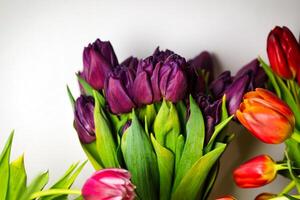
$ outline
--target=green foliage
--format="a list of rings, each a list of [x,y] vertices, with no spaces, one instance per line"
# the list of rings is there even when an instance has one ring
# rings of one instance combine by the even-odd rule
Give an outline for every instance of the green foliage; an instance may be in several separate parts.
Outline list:
[[[122,151],[125,162],[128,169],[131,173],[133,183],[137,186],[136,191],[139,198],[145,200],[157,200],[158,198],[159,176],[157,160],[149,137],[146,133],[143,126],[140,123],[136,115],[135,110],[132,113],[132,122],[131,126],[127,129],[122,137],[121,146]]]
[[[42,173],[35,178],[28,186],[27,183],[27,176],[24,164],[24,155],[22,155],[18,158],[10,163],[10,155],[14,133],[12,132],[8,139],[4,148],[0,156],[0,200],[25,200],[34,199],[44,192],[44,188],[48,182],[49,178],[49,173],[47,172]],[[41,200],[61,200],[67,198],[66,192],[71,186],[79,174],[86,163],[85,161],[83,164],[79,165],[79,163],[72,165],[66,172],[50,189],[60,188],[65,190],[64,191],[52,192],[49,196],[42,198],[38,198]]]

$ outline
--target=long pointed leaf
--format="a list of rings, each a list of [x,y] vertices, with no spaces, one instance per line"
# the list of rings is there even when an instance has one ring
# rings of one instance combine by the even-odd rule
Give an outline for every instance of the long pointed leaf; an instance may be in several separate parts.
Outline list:
[[[157,200],[158,198],[159,175],[158,173],[157,160],[152,146],[150,140],[149,136],[147,136],[143,127],[140,123],[134,111],[132,113],[132,123],[130,127],[126,130],[122,137],[121,143],[121,147],[126,165],[128,169],[132,175],[132,179],[133,183],[137,186],[136,190],[139,198],[144,200]]]
[[[186,173],[195,163],[203,154],[203,147],[205,135],[205,128],[203,116],[199,107],[191,96],[190,97],[190,111],[191,113],[188,121],[186,127],[186,140],[182,154],[179,164],[178,169],[176,172],[175,180],[174,184],[174,188],[176,188],[183,177]]]
[[[46,172],[41,174],[36,177],[30,184],[25,191],[20,199],[21,200],[26,200],[30,199],[30,196],[36,192],[38,192],[42,190],[48,182],[49,178],[49,174],[48,171]]]
[[[160,200],[169,200],[172,187],[172,183],[174,167],[174,154],[169,150],[161,145],[157,142],[152,134],[151,135],[151,140],[157,156],[158,167],[159,171],[160,179]]]
[[[13,141],[14,130],[10,135],[2,152],[0,156],[0,198],[1,200],[5,200],[7,196],[9,181],[9,164],[12,141]]]
[[[97,150],[99,154],[101,160],[104,167],[108,168],[109,167],[118,167],[120,166],[118,162],[117,151],[117,147],[113,137],[112,130],[110,127],[109,122],[104,111],[101,106],[99,98],[99,95],[94,91],[95,104],[94,113],[95,130],[96,134],[96,142]]]
[[[210,152],[205,155],[198,160],[184,176],[180,182],[180,183],[172,195],[172,200],[186,200],[197,199],[198,195],[201,196],[202,190],[203,189],[205,189],[204,186],[205,181],[212,167],[216,162],[225,149],[226,145],[225,143],[217,148]]]
[[[27,177],[24,164],[24,155],[21,156],[10,164],[10,176],[9,180],[8,197],[7,199],[12,200],[19,200],[20,197],[26,189],[26,183]]]

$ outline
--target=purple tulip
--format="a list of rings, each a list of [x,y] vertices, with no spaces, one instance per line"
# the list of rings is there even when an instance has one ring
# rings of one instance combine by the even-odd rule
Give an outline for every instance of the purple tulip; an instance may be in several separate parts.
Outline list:
[[[95,135],[94,114],[94,101],[93,97],[89,96],[84,96],[82,95],[76,100],[75,105],[75,113],[74,111],[75,118],[74,122],[75,128],[78,134],[80,141],[85,144],[93,142],[96,139]]]
[[[188,61],[188,65],[192,67],[197,73],[198,75],[202,73],[201,71],[204,71],[204,74],[208,74],[208,83],[211,83],[214,78],[214,74],[213,63],[212,57],[210,53],[206,51],[204,51],[202,52],[194,58]]]
[[[234,81],[239,78],[243,76],[248,75],[250,79],[249,84],[247,88],[248,91],[253,90],[256,88],[264,88],[265,84],[267,80],[267,77],[264,71],[260,65],[258,60],[256,59],[253,60],[241,68],[236,74],[233,80]]]
[[[79,74],[85,81],[91,85],[94,89],[99,90],[103,89],[104,85],[105,78],[109,72],[111,72],[112,68],[118,65],[118,61],[112,46],[109,41],[102,41],[98,39],[93,43],[88,45],[88,47],[85,47],[83,53],[83,62],[84,68],[82,72],[79,72]]]
[[[162,62],[157,62],[156,63],[154,55],[140,61],[137,70],[137,74],[133,87],[134,99],[135,101],[139,106],[153,103],[158,101],[161,100],[161,94],[159,88],[159,72],[162,65]]]
[[[131,111],[135,106],[135,104],[133,100],[133,84],[135,77],[135,72],[134,68],[137,66],[134,66],[135,61],[133,61],[137,58],[131,58],[129,63],[128,60],[115,68],[110,74],[108,74],[105,84],[105,89],[104,87],[107,102],[112,113],[116,114],[127,113]]]
[[[225,90],[227,106],[228,111],[230,115],[236,114],[235,113],[239,107],[244,95],[247,91],[247,89],[250,79],[248,75],[244,75],[234,80],[232,84]]]
[[[213,100],[211,96],[205,95],[199,95],[196,100],[200,108],[203,113],[204,118],[205,122],[205,143],[207,144],[209,141],[214,131],[215,126],[220,122],[221,115],[221,111],[222,101],[221,99],[214,101]]]
[[[232,79],[230,71],[225,71],[219,75],[210,85],[209,88],[212,94],[216,99],[221,99],[224,94],[225,90],[231,85],[232,81]]]
[[[159,86],[161,94],[164,97],[168,100],[173,102],[177,102],[181,100],[185,97],[187,90],[187,81],[186,76],[184,71],[183,71],[186,66],[186,62],[185,59],[176,54],[173,54],[167,58],[164,62],[159,72]]]

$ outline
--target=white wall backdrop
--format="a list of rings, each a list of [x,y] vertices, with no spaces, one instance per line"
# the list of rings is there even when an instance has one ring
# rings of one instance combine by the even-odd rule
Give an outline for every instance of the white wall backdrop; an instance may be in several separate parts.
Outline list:
[[[158,44],[163,48],[168,48],[188,58],[193,56],[205,49],[213,52],[217,59],[218,66],[235,71],[240,67],[258,55],[265,57],[265,43],[268,32],[276,24],[289,26],[296,35],[300,32],[300,0],[283,1],[277,0],[264,0],[240,1],[229,0],[219,1],[215,0],[181,1],[143,1],[133,0],[129,1],[55,0],[0,0],[0,89],[1,93],[0,108],[0,147],[4,146],[4,142],[13,128],[16,132],[13,147],[13,158],[25,152],[26,166],[30,180],[42,170],[50,170],[51,181],[59,177],[70,164],[79,160],[85,160],[85,156],[82,151],[72,126],[73,114],[66,92],[66,84],[69,84],[74,94],[78,95],[75,73],[82,68],[82,51],[84,46],[98,38],[111,41],[120,61],[130,55],[144,57],[150,54]],[[213,191],[212,196],[230,193],[241,199],[252,199],[258,191],[278,191],[285,183],[283,179],[277,179],[274,183],[259,190],[243,190],[236,187],[233,183],[230,173],[233,167],[239,163],[259,153],[270,153],[276,160],[281,158],[282,146],[266,145],[259,143],[249,134],[238,131],[238,137],[230,146],[222,160],[221,171],[216,187]],[[85,178],[92,173],[92,167],[88,165],[77,181],[76,186],[80,187]]]

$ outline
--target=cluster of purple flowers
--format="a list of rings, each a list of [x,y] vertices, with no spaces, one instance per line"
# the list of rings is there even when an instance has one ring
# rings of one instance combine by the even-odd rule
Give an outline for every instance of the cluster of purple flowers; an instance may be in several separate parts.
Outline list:
[[[266,81],[266,77],[256,58],[237,72],[235,76],[231,76],[229,71],[224,72],[214,79],[214,70],[212,57],[210,53],[204,51],[194,58],[187,61],[185,58],[169,50],[161,51],[158,47],[150,57],[139,59],[131,56],[119,64],[117,57],[112,46],[109,41],[102,41],[98,39],[93,43],[84,48],[83,57],[83,71],[79,72],[79,76],[85,80],[88,84],[105,96],[108,110],[112,113],[118,115],[130,112],[132,109],[159,102],[163,99],[176,103],[180,101],[184,101],[188,103],[188,96],[191,95],[196,99],[203,113],[206,123],[206,130],[209,136],[212,132],[214,126],[220,121],[220,108],[223,94],[226,94],[227,107],[230,114],[234,114],[238,108],[244,93],[258,87],[263,87]],[[82,142],[87,143],[91,142],[94,138],[93,110],[94,104],[93,98],[85,96],[85,90],[81,88],[82,95],[76,100],[75,109],[75,126]]]

